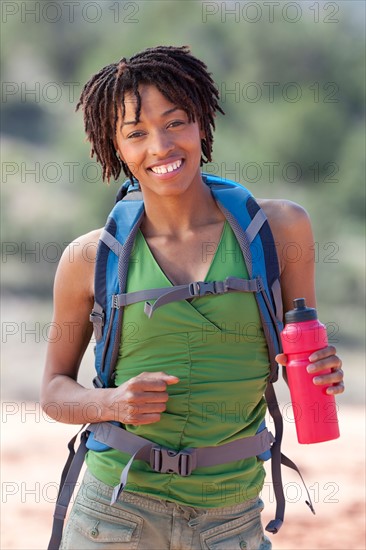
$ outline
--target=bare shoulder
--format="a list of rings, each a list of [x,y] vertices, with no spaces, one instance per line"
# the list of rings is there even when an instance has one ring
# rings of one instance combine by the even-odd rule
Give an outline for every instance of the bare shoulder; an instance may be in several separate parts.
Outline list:
[[[305,208],[298,204],[289,200],[283,199],[257,199],[258,204],[263,210],[267,216],[269,223],[282,224],[286,224],[290,223],[294,224],[299,223],[303,223],[309,220],[309,216]]]
[[[73,240],[66,248],[63,253],[59,263],[55,279],[55,289],[64,290],[67,286],[68,291],[73,292],[90,297],[93,293],[94,272],[98,243],[102,228],[91,231]]]
[[[298,204],[288,200],[278,199],[261,199],[256,201],[266,214],[274,239],[279,261],[281,275],[286,270],[288,272],[297,269],[304,269],[304,266],[314,263],[314,239],[310,219],[306,210]]]
[[[99,240],[103,228],[99,228],[91,231],[73,240],[68,247],[74,251],[76,258],[80,261],[95,261],[96,256],[96,252]]]
[[[66,248],[63,253],[60,263],[74,265],[77,269],[83,266],[95,263],[97,249],[98,243],[102,229],[100,227],[99,229],[93,230],[73,240]]]
[[[301,233],[310,229],[311,225],[309,216],[306,210],[300,205],[291,201],[283,199],[258,199],[257,201],[259,205],[265,213],[275,238],[281,241],[285,241],[294,237],[294,234]]]

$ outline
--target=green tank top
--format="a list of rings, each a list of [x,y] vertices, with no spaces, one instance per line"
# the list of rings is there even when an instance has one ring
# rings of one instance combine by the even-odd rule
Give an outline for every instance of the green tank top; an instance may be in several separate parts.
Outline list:
[[[229,293],[217,296],[209,296],[170,303],[156,310],[151,320],[145,315],[143,302],[125,307],[120,351],[116,371],[116,385],[120,384],[144,371],[162,371],[179,377],[180,382],[167,387],[169,398],[166,409],[159,422],[140,426],[125,425],[127,430],[176,451],[186,447],[217,446],[256,433],[265,416],[266,406],[263,396],[269,371],[267,348],[254,295],[250,293]],[[198,468],[188,477],[153,472],[144,461],[135,460],[131,467],[126,489],[186,505],[209,508],[230,506],[258,496],[262,488],[265,474],[262,462],[256,457],[215,466]],[[215,249],[214,243],[204,243],[203,257],[209,267],[205,281],[223,280],[228,276],[249,278],[240,248],[229,224],[225,222],[219,245],[214,256],[211,251]],[[141,232],[138,232],[130,260],[127,283],[127,292],[172,285],[155,260]],[[104,452],[88,451],[86,462],[93,475],[110,486],[117,486],[123,468],[131,456],[112,449]]]

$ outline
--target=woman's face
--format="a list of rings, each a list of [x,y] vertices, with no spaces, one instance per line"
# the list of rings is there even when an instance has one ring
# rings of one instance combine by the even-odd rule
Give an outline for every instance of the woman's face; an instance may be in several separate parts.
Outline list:
[[[128,166],[133,175],[139,180],[144,195],[149,196],[155,195],[164,196],[179,195],[185,191],[193,184],[201,182],[200,168],[201,150],[201,140],[204,136],[197,122],[189,122],[187,114],[164,97],[154,85],[140,85],[139,90],[141,97],[141,108],[140,121],[135,125],[136,97],[131,93],[126,94],[125,99],[126,112],[123,121],[120,114],[118,121],[116,133],[115,144],[121,158]]]

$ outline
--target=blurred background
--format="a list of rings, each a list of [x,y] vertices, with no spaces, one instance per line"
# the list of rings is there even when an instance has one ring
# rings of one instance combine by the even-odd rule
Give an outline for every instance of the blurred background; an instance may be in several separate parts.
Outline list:
[[[16,477],[23,460],[17,429],[27,438],[32,424],[34,437],[42,437],[41,428],[49,431],[53,449],[63,450],[66,438],[57,439],[57,429],[72,434],[74,428],[51,425],[39,410],[38,398],[52,310],[52,284],[58,261],[67,244],[80,235],[104,224],[121,182],[102,183],[100,167],[89,156],[89,144],[85,142],[82,114],[74,111],[84,83],[102,67],[153,45],[190,45],[193,54],[205,61],[220,91],[225,116],[217,116],[213,161],[203,170],[244,183],[256,197],[285,198],[299,203],[308,209],[314,228],[319,318],[327,324],[330,341],[335,344],[345,363],[347,392],[339,398],[340,412],[353,410],[358,426],[364,422],[365,365],[364,358],[365,313],[364,279],[365,259],[365,129],[364,125],[365,61],[365,5],[362,1],[299,2],[110,1],[34,1],[2,3],[1,63],[2,67],[1,133],[2,143],[2,186],[1,193],[2,273],[1,330],[3,450],[7,465],[4,507],[17,504],[4,527],[3,548],[39,548],[45,546],[50,519],[42,517],[46,532],[40,540],[34,532],[24,543],[24,533],[11,528],[16,519],[34,517]],[[357,527],[357,537],[344,543],[328,541],[318,536],[302,545],[296,533],[297,548],[365,548],[363,525]],[[81,381],[89,384],[92,374],[92,344],[86,353]],[[37,510],[51,512],[51,503],[41,494]],[[284,540],[276,548],[294,548],[295,539]],[[58,478],[64,455],[54,467],[52,480]],[[39,469],[40,455],[30,439],[30,445]],[[337,454],[342,444],[338,442],[329,452]],[[288,400],[280,384],[280,397]],[[44,452],[51,453],[43,437]],[[296,256],[296,248],[284,252]],[[357,459],[363,463],[363,450]],[[33,473],[35,487],[39,477]]]

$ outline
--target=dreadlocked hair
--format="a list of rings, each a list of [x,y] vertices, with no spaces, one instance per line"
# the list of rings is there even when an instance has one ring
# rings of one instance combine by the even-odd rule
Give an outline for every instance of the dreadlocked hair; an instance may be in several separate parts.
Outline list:
[[[201,165],[212,160],[213,131],[215,127],[214,118],[217,111],[224,113],[218,103],[219,95],[217,88],[208,71],[205,63],[191,55],[189,47],[157,46],[137,53],[128,60],[124,57],[119,61],[104,67],[85,84],[75,110],[83,109],[85,131],[91,146],[91,157],[95,156],[103,169],[102,179],[109,182],[112,175],[116,181],[122,169],[132,182],[133,176],[129,168],[119,157],[115,148],[113,139],[116,133],[118,117],[118,108],[121,107],[123,118],[125,114],[125,94],[132,91],[136,99],[135,123],[139,122],[141,110],[141,99],[138,89],[140,84],[153,84],[172,103],[186,112],[189,122],[195,122],[196,118],[205,135],[201,142]]]

